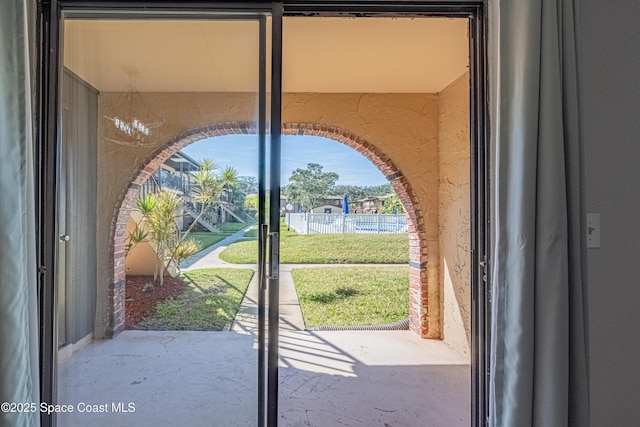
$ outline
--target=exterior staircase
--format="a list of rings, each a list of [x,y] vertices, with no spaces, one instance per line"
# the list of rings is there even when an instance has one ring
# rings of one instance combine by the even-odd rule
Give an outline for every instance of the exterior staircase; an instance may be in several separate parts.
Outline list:
[[[226,203],[223,203],[220,205],[223,211],[224,211],[234,218],[239,222],[247,222],[247,220],[242,218],[231,209],[233,206]]]
[[[183,207],[184,211],[194,218],[200,224],[204,227],[211,232],[219,232],[218,228],[208,219],[204,215],[198,219],[198,214],[192,207],[192,206],[186,203],[183,203]]]

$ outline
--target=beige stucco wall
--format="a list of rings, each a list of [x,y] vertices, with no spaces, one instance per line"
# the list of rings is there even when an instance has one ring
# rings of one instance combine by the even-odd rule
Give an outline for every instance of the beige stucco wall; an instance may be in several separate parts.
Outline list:
[[[283,122],[306,122],[330,124],[350,131],[365,139],[383,151],[395,164],[404,175],[415,192],[424,216],[424,225],[428,257],[427,262],[428,300],[429,338],[441,338],[441,321],[438,280],[438,188],[438,98],[436,94],[289,94],[283,98]]]
[[[135,245],[126,256],[126,269],[127,275],[136,275],[153,276],[155,273],[157,258],[155,245],[150,242],[142,242]],[[139,219],[140,214],[132,210],[132,217],[129,218],[127,225],[127,234],[135,231],[136,223]]]
[[[429,255],[427,262],[429,287],[428,311],[431,337],[441,337],[441,328],[438,244],[439,246],[438,197],[439,163],[438,158],[438,96],[434,94],[283,94],[283,122],[300,122],[322,124],[339,127],[362,137],[381,150],[398,166],[415,192],[424,216],[427,248]],[[109,234],[115,207],[119,198],[129,183],[135,170],[153,150],[166,143],[181,132],[202,125],[233,121],[248,121],[254,119],[256,110],[255,96],[251,94],[187,93],[143,93],[142,98],[152,113],[166,118],[166,124],[154,147],[134,147],[118,145],[100,138],[98,160],[98,232],[99,254],[98,276],[99,280],[96,331],[96,336],[102,336],[107,320],[107,308],[110,264],[109,257]],[[100,116],[104,122],[104,116],[112,110],[120,94],[104,93],[100,97]]]
[[[440,275],[439,280],[443,297],[441,301],[443,309],[443,331],[444,339],[449,345],[465,355],[469,355],[470,341],[471,280],[470,257],[471,240],[470,235],[470,156],[469,111],[469,75],[465,74],[439,93],[439,171],[440,175],[438,192],[439,202],[438,212],[439,216]]]
[[[134,172],[155,149],[165,144],[179,133],[187,129],[208,124],[229,121],[247,121],[255,117],[257,109],[256,96],[252,94],[184,93],[145,93],[140,95],[151,112],[165,119],[165,125],[155,144],[151,146],[139,147],[120,145],[105,140],[102,136],[102,130],[105,123],[105,117],[114,111],[114,105],[118,105],[120,93],[101,93],[99,101],[98,192],[98,207],[97,234],[98,248],[96,320],[94,335],[99,338],[103,336],[108,322],[108,308],[110,277],[113,262],[109,255],[110,231],[115,208],[119,198],[133,177]]]

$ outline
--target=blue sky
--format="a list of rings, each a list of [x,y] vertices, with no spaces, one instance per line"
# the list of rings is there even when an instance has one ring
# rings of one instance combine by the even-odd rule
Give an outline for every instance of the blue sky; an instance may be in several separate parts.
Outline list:
[[[353,149],[341,143],[325,138],[313,136],[290,136],[284,135],[282,139],[282,170],[281,179],[284,186],[287,182],[292,171],[297,168],[306,168],[307,163],[317,163],[323,166],[323,172],[336,172],[340,176],[338,184],[366,186],[374,186],[387,183],[387,181],[378,169],[365,157]],[[257,146],[257,135],[228,135],[218,137],[203,139],[181,150],[196,160],[211,158],[222,167],[231,166],[237,169],[240,175],[257,176],[258,165]]]

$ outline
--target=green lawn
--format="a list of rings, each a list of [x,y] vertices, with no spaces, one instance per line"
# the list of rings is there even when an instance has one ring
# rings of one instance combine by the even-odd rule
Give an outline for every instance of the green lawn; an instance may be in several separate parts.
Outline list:
[[[228,236],[227,234],[207,232],[192,232],[187,236],[187,240],[191,240],[195,241],[199,248],[202,250],[222,240]]]
[[[343,264],[366,263],[397,264],[408,263],[409,258],[408,234],[325,234],[299,235],[293,231],[288,231],[282,227],[280,251],[281,263],[286,264],[296,263],[303,264]],[[249,264],[257,262],[257,245],[255,239],[239,241],[231,245],[220,254],[220,258],[231,263]]]
[[[197,330],[218,331],[223,330],[224,326],[232,323],[240,306],[241,301],[254,272],[249,269],[230,269],[218,268],[216,269],[203,269],[186,272],[182,276],[189,285],[183,293],[176,298],[163,301],[157,304],[155,308],[155,313],[137,325],[137,329],[162,330]]]
[[[201,250],[205,249],[210,246],[217,243],[227,237],[247,227],[250,224],[244,223],[239,223],[230,222],[219,225],[220,232],[190,232],[186,240],[192,240],[197,243]]]
[[[258,227],[257,225],[252,227],[244,233],[244,238],[251,239],[253,239],[257,238],[257,231]]]
[[[372,325],[397,322],[408,317],[408,300],[409,276],[407,267],[338,267],[293,269],[292,274],[307,328],[330,325],[343,326]]]
[[[222,224],[217,228],[219,228],[221,232],[226,233],[232,234],[245,228],[250,224],[245,223],[233,222],[227,222]]]

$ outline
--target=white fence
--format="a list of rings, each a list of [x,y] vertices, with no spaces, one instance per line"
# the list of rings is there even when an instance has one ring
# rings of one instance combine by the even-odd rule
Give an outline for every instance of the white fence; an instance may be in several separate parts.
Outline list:
[[[334,214],[309,213],[287,213],[285,218],[287,225],[300,234],[340,234],[363,233],[375,234],[392,233],[406,233],[408,229],[406,217],[404,214]]]

